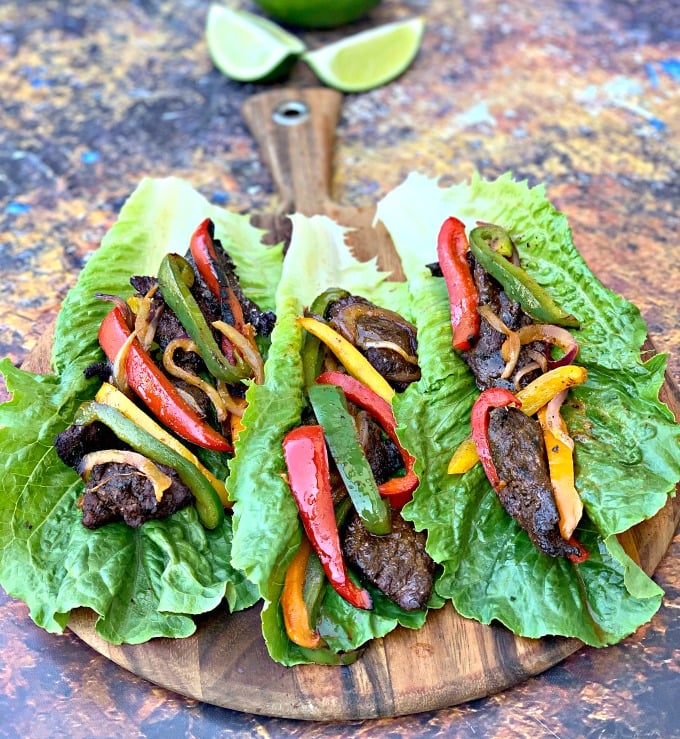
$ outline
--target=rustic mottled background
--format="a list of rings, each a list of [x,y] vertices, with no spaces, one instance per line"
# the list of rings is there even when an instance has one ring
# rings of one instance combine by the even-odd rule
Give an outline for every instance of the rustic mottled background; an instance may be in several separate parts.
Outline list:
[[[680,379],[679,260],[680,6],[675,0],[582,0],[509,3],[498,0],[386,0],[366,21],[338,31],[301,34],[311,47],[374,24],[422,13],[429,21],[421,53],[408,73],[392,84],[366,94],[346,96],[338,130],[333,191],[337,200],[355,205],[373,202],[415,170],[458,182],[477,170],[490,179],[509,169],[532,184],[545,183],[549,196],[570,219],[576,244],[600,280],[639,305],[657,348],[668,353],[673,379]],[[21,362],[47,327],[84,262],[114,220],[122,202],[143,176],[183,176],[213,201],[238,211],[270,211],[275,205],[271,179],[239,113],[242,101],[262,87],[232,83],[211,67],[203,37],[207,0],[5,0],[0,6],[0,354]],[[29,621],[25,607],[0,592],[0,736],[189,735],[333,736],[345,730],[368,736],[515,736],[677,737],[679,623],[672,617],[680,602],[677,566],[680,544],[678,537],[655,577],[668,592],[665,605],[651,623],[621,645],[600,651],[585,649],[543,675],[501,695],[433,714],[340,727],[252,718],[174,696],[120,670],[70,635],[60,638],[41,633]],[[300,64],[285,86],[315,84],[309,69]]]

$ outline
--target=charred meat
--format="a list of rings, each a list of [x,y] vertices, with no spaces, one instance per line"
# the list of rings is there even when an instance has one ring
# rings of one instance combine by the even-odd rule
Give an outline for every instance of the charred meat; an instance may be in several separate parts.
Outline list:
[[[515,407],[493,409],[490,414],[488,434],[494,465],[501,481],[498,492],[499,499],[505,509],[528,534],[535,546],[546,555],[554,557],[579,554],[579,550],[562,538],[559,528],[559,518],[548,470],[542,431],[539,423]]]
[[[403,389],[409,384],[420,379],[420,370],[417,359],[417,336],[415,327],[395,312],[379,307],[359,296],[350,295],[332,303],[327,312],[330,326],[361,351],[380,374],[397,389]]]
[[[405,610],[417,610],[426,608],[432,591],[435,564],[425,550],[426,534],[415,530],[412,523],[405,521],[397,511],[392,510],[392,533],[382,536],[377,536],[367,532],[356,514],[351,518],[344,533],[343,550],[348,563],[355,568],[371,583]]]

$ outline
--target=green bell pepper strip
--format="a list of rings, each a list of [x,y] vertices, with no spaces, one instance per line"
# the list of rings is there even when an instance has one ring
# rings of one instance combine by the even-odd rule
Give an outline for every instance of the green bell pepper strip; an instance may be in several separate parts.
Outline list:
[[[81,406],[76,416],[75,423],[79,425],[87,425],[96,420],[109,427],[116,437],[153,462],[163,464],[175,470],[184,484],[190,489],[194,496],[197,512],[203,526],[209,529],[214,529],[224,521],[224,509],[216,491],[196,466],[130,420],[117,410],[106,404],[90,401]]]
[[[381,497],[371,468],[359,441],[355,424],[349,412],[343,389],[334,385],[316,384],[309,388],[309,398],[317,419],[323,430],[326,441],[348,493],[365,528],[372,534],[383,535],[391,532],[391,518],[389,505]]]
[[[211,329],[190,290],[195,275],[189,263],[179,254],[168,254],[163,259],[158,270],[158,281],[163,299],[173,311],[192,340],[196,343],[199,353],[211,375],[227,384],[235,384],[250,376],[251,372],[250,368],[239,355],[235,355],[235,364],[231,364],[223,354],[214,337]]]
[[[511,239],[505,230],[496,225],[483,225],[471,230],[469,240],[470,250],[482,267],[500,283],[509,297],[518,302],[527,313],[538,322],[577,328],[581,325],[577,318],[561,309],[550,296],[525,270],[509,261],[504,254]]]
[[[308,388],[313,385],[321,370],[323,355],[321,351],[321,341],[315,336],[307,332],[305,336],[302,352],[302,359],[305,387]],[[331,303],[349,295],[349,292],[340,288],[329,288],[319,295],[313,302],[309,309],[309,314],[325,318],[326,311]]]

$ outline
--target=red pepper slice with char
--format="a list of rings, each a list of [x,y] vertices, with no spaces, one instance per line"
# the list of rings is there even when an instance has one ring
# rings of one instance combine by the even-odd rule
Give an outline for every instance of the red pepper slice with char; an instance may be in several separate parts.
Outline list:
[[[200,275],[207,285],[212,295],[223,305],[228,305],[233,321],[232,325],[242,334],[247,335],[244,329],[246,324],[242,307],[234,291],[228,286],[228,282],[223,270],[219,265],[214,243],[214,222],[207,217],[199,225],[192,235],[190,241],[190,251]],[[233,347],[231,343],[226,337],[222,337],[222,351],[229,360],[233,362]]]
[[[489,424],[489,416],[491,409],[509,406],[521,407],[521,402],[513,393],[503,388],[490,388],[483,391],[478,397],[473,405],[471,419],[472,437],[485,473],[494,490],[498,492],[500,485],[500,480],[492,458],[488,434]]]
[[[322,565],[328,580],[337,593],[355,607],[367,610],[372,608],[372,601],[368,592],[354,583],[350,578],[343,557],[332,498],[328,457],[323,429],[320,425],[298,426],[286,434],[283,441],[283,450],[288,472],[288,482],[299,511],[300,517],[307,536]]]
[[[388,499],[392,507],[399,509],[411,499],[413,493],[419,484],[419,480],[414,470],[415,458],[401,445],[396,432],[396,422],[391,405],[365,385],[350,375],[335,371],[328,371],[321,374],[317,379],[317,383],[337,385],[344,391],[346,398],[368,412],[380,425],[399,450],[404,464],[405,474],[400,477],[395,477],[378,486],[379,493]]]
[[[453,331],[453,348],[460,350],[469,350],[478,334],[480,325],[480,317],[477,311],[478,301],[478,293],[466,256],[469,246],[464,223],[455,217],[449,217],[443,223],[438,234],[437,249],[439,263],[449,296],[450,312]]]
[[[178,392],[172,383],[153,361],[138,340],[134,339],[130,345],[125,361],[125,368],[128,384],[154,415],[173,431],[186,440],[204,448],[222,452],[232,452],[233,448],[229,441],[202,419]],[[100,345],[110,361],[114,362],[121,348],[131,335],[131,330],[121,309],[117,305],[105,317],[100,327],[98,336]]]

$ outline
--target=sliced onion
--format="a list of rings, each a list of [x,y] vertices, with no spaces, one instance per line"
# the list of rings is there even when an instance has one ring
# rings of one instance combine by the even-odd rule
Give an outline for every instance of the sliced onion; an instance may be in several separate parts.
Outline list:
[[[500,378],[505,379],[511,377],[518,362],[521,348],[521,342],[518,332],[513,331],[507,327],[503,321],[493,312],[490,306],[486,305],[478,306],[478,312],[486,321],[493,328],[507,337],[501,348],[501,355],[506,364]]]
[[[256,346],[252,343],[234,327],[223,321],[215,321],[212,325],[221,333],[228,338],[235,347],[239,350],[246,362],[252,369],[255,382],[258,384],[264,384],[264,364],[260,353]]]
[[[531,357],[538,365],[542,371],[542,372],[546,372],[548,369],[548,360],[544,353],[531,349],[527,349],[527,355]]]
[[[572,334],[562,327],[550,324],[535,324],[521,327],[518,332],[522,344],[528,344],[537,341],[545,341],[560,348],[565,353],[562,357],[556,360],[548,359],[548,367],[553,368],[570,364],[574,361],[578,353],[578,343]]]
[[[152,313],[153,304],[152,299],[159,287],[156,283],[139,301],[139,309],[135,317],[135,326],[141,345],[148,350],[154,339],[156,330],[161,317],[162,311],[156,311]]]
[[[553,436],[566,446],[573,451],[574,447],[574,442],[568,431],[560,412],[561,407],[566,399],[568,391],[564,390],[553,397],[548,403],[546,407],[546,424]]]
[[[102,293],[94,293],[96,298],[112,303],[118,307],[122,314],[129,329],[132,329],[134,325],[134,315],[128,303],[122,298],[120,296]]]
[[[166,347],[163,354],[163,365],[167,372],[173,376],[183,380],[189,384],[202,390],[208,397],[215,408],[218,421],[223,422],[227,420],[228,412],[223,400],[220,394],[215,387],[198,376],[178,366],[174,361],[174,354],[177,349],[181,349],[186,352],[193,352],[198,353],[198,348],[194,341],[189,338],[178,338],[171,341]]]
[[[92,470],[95,465],[114,463],[128,465],[135,468],[151,482],[157,502],[161,502],[164,493],[172,484],[172,479],[158,468],[153,462],[146,457],[136,452],[110,449],[97,451],[84,455],[78,467],[78,472],[86,482],[90,479]]]
[[[528,374],[536,370],[541,368],[540,364],[536,361],[532,361],[521,368],[514,374],[513,380],[515,387],[519,390],[521,386],[520,383],[522,378]]]
[[[137,338],[137,333],[135,329],[127,338],[118,351],[112,363],[112,384],[118,388],[122,392],[127,394],[129,390],[126,369],[126,362],[129,351],[132,344]]]
[[[394,342],[383,340],[368,340],[363,343],[363,348],[369,348],[386,349],[394,352],[398,354],[407,362],[414,365],[418,365],[418,360],[417,356],[410,354],[402,347]]]
[[[247,403],[244,398],[236,398],[232,396],[227,385],[224,381],[218,380],[217,383],[217,388],[229,413],[240,418],[243,414],[247,405]]]

